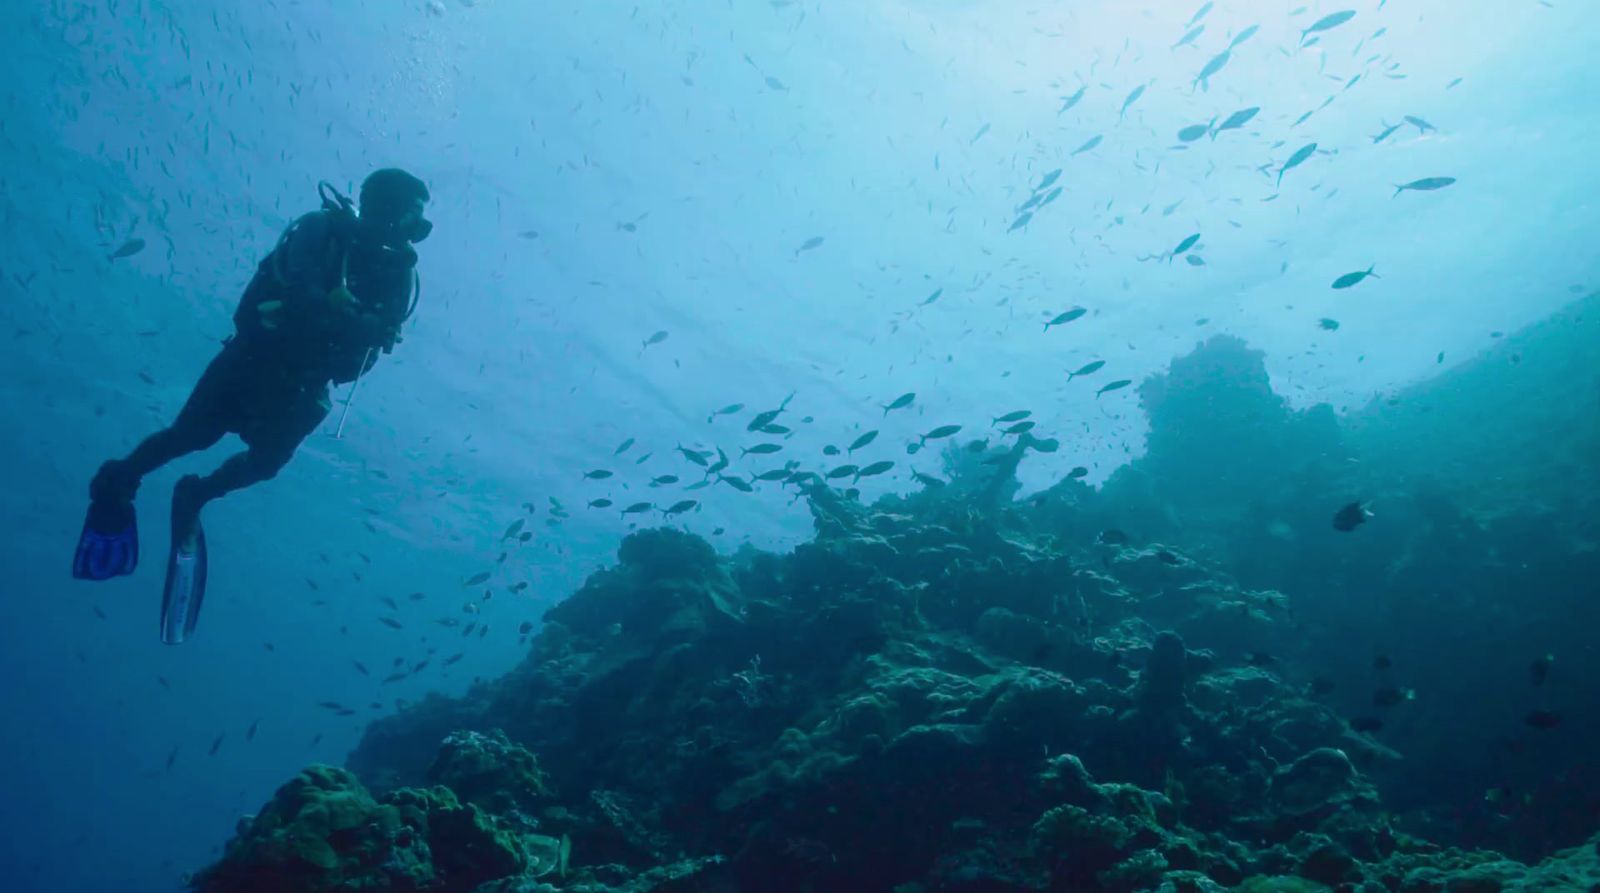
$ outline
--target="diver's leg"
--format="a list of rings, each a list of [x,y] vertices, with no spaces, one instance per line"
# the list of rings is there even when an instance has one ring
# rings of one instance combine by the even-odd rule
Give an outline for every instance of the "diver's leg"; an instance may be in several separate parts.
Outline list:
[[[126,458],[109,460],[101,466],[91,482],[90,494],[93,501],[132,502],[143,477],[179,457],[209,448],[224,436],[228,428],[227,409],[242,367],[238,350],[226,347],[210,362],[172,425],[147,437]]]
[[[292,450],[268,449],[253,447],[229,458],[211,474],[195,479],[193,495],[200,505],[230,493],[273,478],[288,462],[292,455]]]

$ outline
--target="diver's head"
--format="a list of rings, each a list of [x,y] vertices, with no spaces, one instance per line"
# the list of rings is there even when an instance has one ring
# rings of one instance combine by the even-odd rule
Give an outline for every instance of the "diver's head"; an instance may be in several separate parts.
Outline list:
[[[423,211],[430,198],[426,185],[414,175],[395,167],[376,170],[363,181],[359,195],[359,216],[363,229],[384,245],[395,248],[422,241],[431,233],[432,223],[423,217]]]

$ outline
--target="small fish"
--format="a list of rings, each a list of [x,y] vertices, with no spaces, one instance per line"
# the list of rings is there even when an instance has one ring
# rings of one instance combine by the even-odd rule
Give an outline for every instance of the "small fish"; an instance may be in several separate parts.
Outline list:
[[[945,481],[927,474],[913,471],[913,479],[924,486],[931,489],[935,489],[943,487],[947,485]]]
[[[734,477],[719,475],[717,481],[728,484],[736,490],[747,493],[753,492],[753,488],[752,484],[738,477]]]
[[[1363,524],[1373,516],[1359,500],[1346,505],[1340,509],[1333,518],[1332,525],[1336,530],[1343,532],[1351,532]]]
[[[255,737],[259,724],[259,719],[257,719],[249,726],[245,735],[245,741],[251,741]]]
[[[973,145],[980,139],[990,131],[991,127],[990,123],[986,123],[980,127],[969,142],[969,145]]]
[[[863,477],[869,477],[882,474],[890,470],[895,466],[894,462],[887,460],[882,460],[870,464],[860,469],[856,473],[854,478],[858,480]]]
[[[663,329],[654,333],[642,342],[641,352],[648,347],[662,343],[669,337],[669,333]]]
[[[637,502],[620,511],[622,515],[637,514],[650,511],[654,509],[654,505],[649,502]]]
[[[1417,127],[1420,133],[1424,134],[1431,130],[1436,132],[1438,128],[1426,121],[1418,117],[1410,115],[1403,116],[1403,121]]]
[[[1401,124],[1389,125],[1385,123],[1385,128],[1377,135],[1372,138],[1373,144],[1378,144],[1386,139],[1402,126]]]
[[[370,673],[367,667],[359,661],[353,661],[352,663],[355,669],[363,676],[370,676]]]
[[[1026,226],[1033,218],[1033,212],[1029,211],[1021,214],[1016,218],[1006,232],[1013,232]]]
[[[1278,176],[1278,185],[1281,186],[1284,174],[1289,170],[1298,167],[1312,156],[1318,147],[1318,143],[1310,143],[1297,150],[1288,160],[1280,170]]]
[[[1040,439],[1034,438],[1029,438],[1024,441],[1025,445],[1043,453],[1055,453],[1060,447],[1059,441],[1053,438]]]
[[[1233,113],[1214,129],[1212,136],[1213,140],[1217,133],[1241,128],[1259,113],[1260,107],[1250,107]]]
[[[534,627],[533,621],[525,621],[518,627],[519,634],[524,635],[530,634]]]
[[[1260,26],[1253,24],[1240,31],[1232,40],[1228,48],[1230,51],[1235,48],[1246,42],[1258,32]]]
[[[707,467],[709,454],[703,453],[685,448],[681,444],[674,449],[689,461],[701,467]]]
[[[1105,366],[1105,361],[1101,360],[1096,360],[1082,366],[1076,370],[1069,373],[1068,380],[1070,381],[1077,377],[1089,375],[1098,371]]]
[[[1031,420],[1020,421],[1001,430],[1003,435],[1020,435],[1032,430],[1037,424]]]
[[[649,486],[654,487],[664,486],[676,483],[680,480],[677,475],[667,474],[654,477],[650,481]]]
[[[1070,470],[1067,475],[1068,479],[1077,480],[1085,477],[1089,474],[1089,470],[1085,467],[1081,466],[1077,466]]]
[[[170,752],[165,762],[165,769],[169,771],[172,769],[179,751],[179,746],[175,746]]]
[[[1323,318],[1319,320],[1319,327],[1328,331],[1338,331],[1340,327],[1339,321],[1329,318]]]
[[[820,236],[814,236],[805,240],[794,252],[797,258],[801,253],[813,250],[822,245],[824,241],[824,237]]]
[[[1533,685],[1537,687],[1543,685],[1547,678],[1554,662],[1554,655],[1547,654],[1532,661],[1529,666],[1530,678]]]
[[[1178,140],[1182,142],[1193,142],[1208,135],[1211,131],[1211,126],[1208,124],[1198,124],[1185,127],[1180,130],[1177,135]]]
[[[691,510],[699,505],[698,500],[686,499],[677,502],[667,508],[662,510],[663,516],[671,516],[683,513]]]
[[[613,476],[613,472],[603,469],[595,469],[590,471],[583,473],[583,479],[590,480],[602,480],[607,479]]]
[[[924,434],[920,435],[920,441],[924,443],[929,440],[934,440],[946,438],[954,435],[963,429],[961,425],[950,424],[937,427]]]
[[[1523,722],[1532,728],[1542,731],[1552,730],[1560,726],[1563,719],[1562,715],[1556,711],[1541,709],[1537,709],[1525,714]]]
[[[825,477],[830,480],[834,480],[852,476],[858,471],[858,466],[851,464],[846,464],[837,467],[827,472]]]
[[[711,413],[708,417],[708,424],[717,416],[735,414],[743,410],[744,404],[740,403],[736,403],[725,406]]]
[[[1392,686],[1385,686],[1375,691],[1371,702],[1376,706],[1384,708],[1391,708],[1415,699],[1415,690],[1399,688]]]
[[[1374,733],[1380,731],[1384,728],[1384,724],[1382,720],[1376,717],[1366,716],[1354,718],[1350,722],[1350,727],[1355,731],[1365,733]]]
[[[1102,387],[1096,394],[1097,399],[1102,395],[1109,392],[1120,390],[1127,387],[1132,384],[1132,380],[1125,379],[1113,381]]]
[[[991,421],[995,424],[1009,423],[1022,420],[1031,416],[1033,412],[1026,410],[1016,410],[996,417]]]
[[[1337,278],[1332,284],[1332,289],[1346,289],[1358,284],[1368,278],[1381,278],[1373,272],[1376,267],[1370,267],[1366,270],[1347,273]]]
[[[1130,93],[1123,103],[1119,112],[1119,120],[1125,117],[1126,111],[1141,98],[1146,89],[1146,85],[1141,84],[1133,90]]]
[[[1183,255],[1196,246],[1201,237],[1200,232],[1189,236],[1182,240],[1169,254],[1169,262],[1172,257]]]
[[[398,630],[403,628],[403,624],[395,618],[387,617],[381,617],[378,621],[391,628]]]
[[[1058,325],[1069,323],[1082,317],[1088,312],[1086,308],[1076,307],[1055,316],[1044,325],[1044,331],[1048,331],[1049,328]]]
[[[613,455],[620,455],[625,452],[634,445],[635,439],[631,437],[623,441],[614,451]]]
[[[879,433],[877,430],[871,430],[857,437],[847,448],[847,452],[851,453],[872,443],[877,437]]]
[[[1209,79],[1219,73],[1228,63],[1231,58],[1231,51],[1225,51],[1212,58],[1202,69],[1194,80],[1192,86],[1198,86],[1204,90],[1209,90]]]
[[[1187,24],[1192,25],[1198,22],[1208,14],[1214,6],[1214,2],[1206,2],[1193,15]]]
[[[450,666],[460,661],[464,657],[464,653],[458,653],[446,658],[442,662],[442,666]]]
[[[1097,135],[1090,138],[1070,154],[1074,157],[1090,151],[1100,145],[1103,139],[1103,135]]]
[[[1449,186],[1458,181],[1452,177],[1429,177],[1396,186],[1395,197],[1405,191],[1435,191]]]
[[[1076,106],[1083,98],[1086,92],[1086,86],[1083,86],[1075,93],[1070,96],[1062,97],[1063,101],[1063,105],[1058,110],[1058,116]]]
[[[140,238],[133,238],[126,241],[113,252],[109,255],[107,259],[112,261],[125,258],[130,257],[139,253],[146,247],[146,242]]]
[[[785,92],[788,88],[778,79],[772,76],[765,76],[764,81],[768,88],[780,92]]]
[[[1186,33],[1169,48],[1174,50],[1180,47],[1193,45],[1193,43],[1205,30],[1205,25],[1200,25],[1193,28]]]
[[[212,744],[208,752],[208,756],[213,756],[218,752],[225,737],[225,733],[219,735]]]
[[[1302,46],[1307,37],[1313,34],[1324,32],[1330,30],[1348,22],[1356,16],[1356,12],[1352,10],[1346,10],[1324,16],[1302,32]]]
[[[1204,266],[1206,262],[1200,255],[1190,254],[1185,257],[1185,262],[1191,266],[1197,267]]]
[[[890,403],[882,406],[884,417],[891,411],[905,408],[910,406],[914,401],[916,396],[914,392],[908,392],[898,397]]]
[[[936,290],[920,303],[918,306],[921,307],[929,306],[938,300],[942,295],[942,288]]]
[[[767,443],[763,443],[747,448],[741,449],[741,456],[748,455],[765,455],[775,453],[780,451],[784,448],[779,444]]]
[[[1058,168],[1045,174],[1042,179],[1039,185],[1035,187],[1035,192],[1041,192],[1047,189],[1054,184],[1058,180],[1062,173],[1062,169]]]
[[[606,498],[598,498],[588,502],[586,507],[600,509],[608,508],[613,505],[613,501]]]
[[[524,528],[524,519],[518,519],[509,525],[502,537],[502,540],[508,540],[514,538]]]
[[[463,582],[465,587],[471,587],[483,584],[489,580],[491,575],[490,572],[485,571],[475,575]]]

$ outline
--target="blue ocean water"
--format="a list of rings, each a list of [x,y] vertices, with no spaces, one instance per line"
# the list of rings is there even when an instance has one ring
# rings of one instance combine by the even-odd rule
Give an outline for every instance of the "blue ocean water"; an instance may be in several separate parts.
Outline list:
[[[171,890],[217,855],[236,822],[307,762],[341,763],[374,717],[507,671],[527,649],[521,629],[613,559],[634,503],[698,502],[672,522],[731,552],[743,544],[783,551],[808,537],[813,520],[791,487],[682,489],[700,476],[676,449],[729,452],[731,472],[748,477],[795,459],[824,470],[822,449],[879,429],[895,468],[860,482],[864,497],[916,489],[913,473],[941,473],[933,448],[907,457],[897,447],[944,424],[985,432],[994,417],[1021,407],[1063,447],[1020,468],[1024,490],[1045,488],[1081,465],[1094,486],[1146,451],[1138,385],[1213,335],[1230,334],[1263,353],[1273,389],[1298,410],[1326,403],[1338,417],[1370,421],[1393,395],[1443,380],[1591,293],[1600,276],[1594,253],[1599,19],[1589,2],[1382,0],[1311,3],[968,2],[266,2],[57,1],[5,4],[0,166],[0,413],[3,710],[0,871],[12,890]],[[156,636],[168,492],[180,474],[208,470],[235,442],[155,473],[139,495],[146,554],[135,577],[91,585],[66,575],[92,472],[171,419],[223,338],[248,277],[290,221],[316,208],[319,179],[349,190],[380,166],[405,166],[429,183],[435,233],[419,247],[422,297],[402,343],[359,383],[341,438],[332,435],[345,400],[279,478],[206,508],[213,577],[197,635],[175,648]],[[1486,400],[1453,387],[1442,397],[1463,431],[1503,426],[1531,448],[1500,457],[1390,437],[1387,453],[1474,490],[1559,436],[1533,398],[1593,421],[1592,383],[1550,368],[1531,395],[1479,374]],[[787,405],[779,455],[741,455],[755,411]],[[529,584],[486,600],[465,583],[485,569]],[[1345,289],[1330,284],[1368,268],[1376,274]],[[1355,17],[1311,31],[1344,8]]]

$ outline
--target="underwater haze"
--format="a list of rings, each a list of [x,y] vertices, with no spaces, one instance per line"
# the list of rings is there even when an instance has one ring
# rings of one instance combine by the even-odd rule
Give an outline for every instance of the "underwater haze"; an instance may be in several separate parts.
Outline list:
[[[1,887],[15,891],[336,890],[1438,890],[1407,879],[1514,864],[1492,889],[1588,889],[1600,866],[1539,862],[1600,833],[1596,552],[1600,450],[1598,9],[1589,0],[807,0],[352,0],[19,0],[1,5],[0,469]],[[239,450],[236,438],[154,472],[138,492],[144,556],[134,575],[87,583],[67,573],[95,470],[171,421],[227,336],[244,288],[290,223],[319,207],[319,180],[348,193],[387,166],[414,172],[431,191],[415,315],[368,374],[332,389],[332,412],[277,477],[207,505],[209,592],[193,636],[168,646],[158,631],[172,486]],[[384,842],[297,830],[282,787],[313,763],[297,789],[347,792]],[[544,779],[515,797],[449,768],[473,747]],[[476,863],[489,844],[438,836],[461,813],[508,854],[500,866]],[[1332,813],[1285,799],[1317,786]]]

